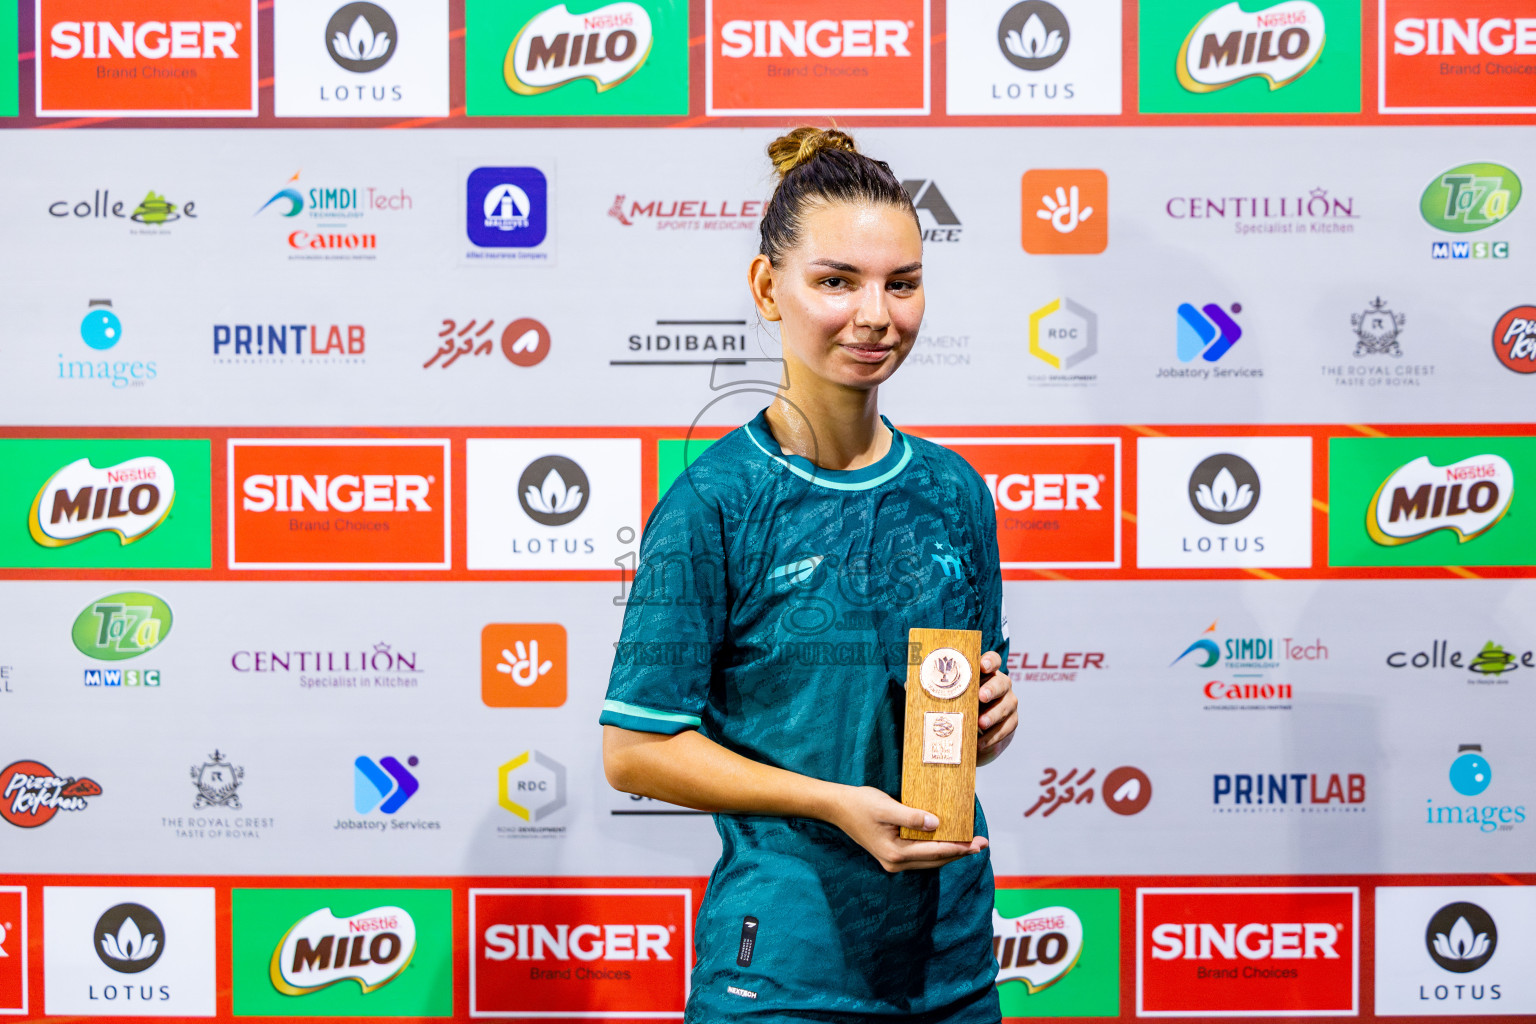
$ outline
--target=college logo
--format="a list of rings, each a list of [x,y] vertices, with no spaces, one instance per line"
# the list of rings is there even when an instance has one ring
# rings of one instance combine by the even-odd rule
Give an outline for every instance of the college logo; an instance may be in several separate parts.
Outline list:
[[[1264,79],[1272,91],[1291,83],[1313,67],[1321,54],[1326,37],[1322,11],[1309,0],[1287,0],[1259,12],[1247,12],[1235,1],[1210,12],[1195,25],[1179,52],[1176,66],[1179,83],[1191,92],[1213,92],[1254,76]]]
[[[762,7],[751,0],[712,0],[707,4],[706,107],[707,115],[927,115],[929,103],[927,3],[921,0],[846,0],[836,8],[839,19],[828,18],[825,6],[800,0],[775,5],[773,18],[765,19]]]
[[[1028,818],[1040,811],[1042,819],[1049,817],[1064,807],[1094,802],[1096,792],[1101,793],[1104,807],[1116,815],[1127,816],[1138,814],[1149,805],[1153,792],[1151,780],[1145,772],[1135,766],[1120,766],[1099,777],[1097,768],[1062,770],[1047,766],[1038,784],[1042,792],[1022,816]]]
[[[1508,369],[1521,374],[1536,374],[1536,306],[1522,305],[1513,308],[1504,313],[1495,324],[1492,339],[1494,352],[1500,363]]]
[[[1120,563],[1120,440],[1105,438],[1044,439],[1018,438],[934,439],[962,456],[984,479],[995,504],[1000,562],[1004,569],[1087,567],[1118,567]]]
[[[242,809],[238,789],[244,779],[244,768],[231,763],[215,749],[206,762],[191,766],[190,773],[193,784],[198,794],[194,803],[194,810],[209,807],[225,807],[236,810]]]
[[[1057,371],[1070,369],[1097,354],[1097,316],[1095,312],[1069,298],[1062,297],[1053,300],[1030,314],[1028,352]],[[1096,379],[1090,376],[1081,379],[1088,381]],[[1061,379],[1053,376],[1050,381]]]
[[[358,814],[367,814],[376,810],[382,814],[393,815],[403,807],[420,788],[419,780],[406,766],[416,768],[420,760],[414,756],[407,757],[405,765],[393,756],[380,757],[377,762],[367,756],[358,756],[354,762],[354,808]]]
[[[993,913],[993,952],[999,966],[997,982],[1004,1018],[1047,1016],[1115,1016],[1119,1009],[1119,889],[1013,889],[997,888]]]
[[[416,923],[408,912],[396,906],[380,906],[340,919],[327,906],[301,918],[286,934],[273,952],[269,967],[272,986],[286,996],[302,996],[348,980],[356,982],[364,995],[381,988],[397,978],[410,963],[416,948]]]
[[[565,703],[567,694],[567,661],[566,632],[563,626],[555,623],[533,624],[489,624],[481,633],[482,702],[489,707],[559,707]]]
[[[151,909],[136,903],[123,903],[108,909],[98,920],[94,930],[95,950],[102,963],[118,973],[129,974],[139,973],[153,966],[159,959],[164,950],[165,930],[160,920]]]
[[[522,753],[499,767],[498,776],[498,803],[504,809],[527,822],[542,822],[566,806],[566,770],[563,764],[541,751],[531,750]]]
[[[1536,64],[1531,25],[1536,25],[1536,6],[1528,0],[1458,0],[1452,3],[1415,0],[1380,0],[1379,19],[1380,110],[1385,113],[1515,113],[1536,111]]]
[[[1094,254],[1106,251],[1108,239],[1108,175],[1097,169],[1030,170],[1022,177],[1022,245],[1025,251],[1034,254]]]
[[[288,568],[315,569],[433,569],[450,567],[449,442],[442,440],[267,440],[231,439],[228,447],[229,499],[229,563],[235,569]]]
[[[577,1015],[613,1019],[632,1017],[681,1017],[689,993],[689,967],[692,962],[693,892],[687,889],[558,888],[554,889],[470,889],[470,1016],[547,1018]],[[795,942],[787,922],[764,921],[756,944]]]
[[[275,112],[280,117],[447,116],[448,110],[447,0],[418,0],[330,4],[305,0],[277,0],[274,11]]]
[[[548,232],[548,194],[547,181],[542,171],[532,167],[483,167],[469,174],[467,189],[467,232],[470,241],[479,248],[536,248],[543,243]]]
[[[1425,222],[1441,231],[1463,233],[1481,231],[1500,223],[1514,211],[1522,196],[1521,181],[1513,171],[1501,165],[1489,163],[1472,163],[1453,168],[1439,175],[1428,184],[1421,197],[1420,210]]]
[[[195,202],[190,200],[179,204],[170,201],[151,189],[141,202],[129,209],[122,200],[111,201],[109,189],[94,190],[91,200],[80,200],[72,204],[66,199],[49,204],[48,211],[53,218],[94,219],[127,219],[135,224],[157,229],[185,218],[192,220],[197,219]],[[168,234],[168,231],[131,228],[130,234]]]
[[[0,1014],[26,1014],[28,1006],[27,997],[27,961],[28,955],[26,901],[27,889],[19,887],[0,887]]]
[[[550,335],[547,327],[537,320],[527,317],[512,320],[498,333],[492,333],[497,321],[488,318],[483,324],[473,318],[461,326],[453,319],[445,319],[437,336],[440,340],[439,348],[423,365],[423,369],[436,365],[445,370],[465,355],[490,356],[498,347],[502,355],[515,366],[526,367],[536,365],[548,355],[550,347]]]
[[[1403,545],[1444,529],[1453,533],[1463,544],[1493,528],[1507,513],[1514,494],[1514,473],[1508,461],[1492,453],[1467,458],[1447,466],[1437,466],[1424,455],[1397,469],[1382,482],[1370,504],[1370,511],[1366,526],[1371,539],[1384,546]]]
[[[27,522],[33,541],[46,547],[64,547],[99,533],[115,533],[124,546],[140,539],[165,521],[175,497],[174,478],[169,464],[155,456],[144,456],[99,469],[87,459],[76,460],[50,476],[34,498]]]
[[[1354,888],[1146,888],[1137,890],[1137,1016],[1230,1016],[1355,1015],[1358,1011],[1358,889]]]
[[[78,812],[88,809],[88,799],[102,795],[102,787],[89,778],[58,777],[46,766],[34,760],[20,760],[12,763],[0,771],[0,816],[13,825],[23,828],[36,828],[48,823],[59,811]]]
[[[37,32],[36,111],[39,117],[66,116],[164,117],[181,116],[256,116],[257,6],[256,0],[209,0],[190,11],[172,0],[136,0],[132,5],[105,4],[97,0],[37,0]],[[126,20],[92,20],[91,15],[126,16]],[[199,20],[183,20],[191,14]]]
[[[124,592],[109,595],[91,603],[79,613],[73,625],[71,635],[75,647],[85,656],[102,661],[118,661],[136,658],[154,649],[168,637],[172,624],[172,611],[165,601],[153,595],[140,592]]]
[[[1482,677],[1468,682],[1508,682],[1501,677],[1520,668],[1536,668],[1536,651],[1527,650],[1521,653],[1506,651],[1503,645],[1490,640],[1479,649],[1474,649],[1469,657],[1461,651],[1449,651],[1449,641],[1437,639],[1432,641],[1428,651],[1420,650],[1410,654],[1405,650],[1392,652],[1384,659],[1389,668],[1436,669],[1452,668],[1463,669]]]

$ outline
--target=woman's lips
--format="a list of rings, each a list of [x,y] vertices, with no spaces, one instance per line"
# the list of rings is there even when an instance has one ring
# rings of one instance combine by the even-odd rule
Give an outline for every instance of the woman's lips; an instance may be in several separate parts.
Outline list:
[[[879,363],[893,349],[888,346],[862,346],[845,344],[841,347],[858,361],[869,363]]]

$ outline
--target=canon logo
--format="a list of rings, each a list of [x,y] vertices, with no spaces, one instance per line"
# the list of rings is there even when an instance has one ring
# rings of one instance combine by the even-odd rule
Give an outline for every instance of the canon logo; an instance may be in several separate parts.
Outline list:
[[[1480,22],[1478,18],[1404,18],[1394,24],[1394,53],[1400,55],[1452,55],[1458,52],[1474,55],[1536,54],[1536,18],[1489,18]]]
[[[235,59],[240,56],[234,48],[238,27],[229,21],[114,22],[104,21],[59,21],[50,30],[50,56],[59,59],[109,59],[115,52],[122,58],[171,59]]]
[[[431,482],[428,477],[414,474],[381,475],[365,474],[360,476],[348,474],[307,476],[282,474],[253,474],[244,479],[242,509],[253,512],[296,512],[305,510],[305,501],[315,511],[353,512],[358,510],[377,512],[433,511],[427,501]]]
[[[721,55],[729,58],[758,57],[781,57],[787,54],[797,57],[862,57],[911,56],[906,44],[909,34],[908,22],[892,19],[817,20],[812,22],[799,19],[787,23],[781,20],[728,20],[721,28]]]
[[[1079,510],[1100,510],[1101,506],[1097,499],[1100,486],[1100,479],[1095,474],[1077,473],[1015,474],[1000,476],[996,474],[986,474],[984,478],[996,504],[1010,511],[1019,511],[1033,508],[1038,511]]]
[[[1305,923],[1251,923],[1240,926],[1234,923],[1164,923],[1152,929],[1152,958],[1160,960],[1179,960],[1242,959],[1255,960],[1282,959],[1312,960],[1341,958],[1336,948],[1339,937],[1339,927],[1331,923],[1309,922]]]
[[[553,932],[544,924],[497,924],[487,928],[484,934],[486,959],[500,961],[578,960],[583,961],[670,961],[674,959],[667,949],[670,938],[669,927],[662,925],[628,924],[607,924],[556,925]]]

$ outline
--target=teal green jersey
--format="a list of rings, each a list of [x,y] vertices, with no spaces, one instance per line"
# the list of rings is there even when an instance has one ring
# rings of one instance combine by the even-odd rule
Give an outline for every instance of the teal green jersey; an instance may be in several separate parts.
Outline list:
[[[980,629],[985,650],[1009,653],[992,500],[984,482],[961,457],[942,447],[894,430],[889,453],[867,468],[834,472],[782,451],[770,433],[765,412],[713,444],[672,485],[649,517],[600,721],[627,729],[669,734],[692,728],[748,758],[822,780],[881,789],[899,799],[909,626]],[[908,1020],[969,1022],[999,1020],[991,947],[992,873],[986,852],[935,869],[890,874],[839,829],[818,820],[720,813],[714,817],[724,846],[700,910],[687,1020],[822,1021]],[[986,834],[979,804],[976,829]]]

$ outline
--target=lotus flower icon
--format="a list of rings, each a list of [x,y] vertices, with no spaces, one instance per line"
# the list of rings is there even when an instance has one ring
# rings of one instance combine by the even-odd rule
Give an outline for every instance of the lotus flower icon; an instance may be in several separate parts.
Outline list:
[[[1019,58],[1031,60],[1045,59],[1054,56],[1061,51],[1064,42],[1060,32],[1055,30],[1048,31],[1038,14],[1031,13],[1021,30],[1010,30],[1006,33],[1005,44],[1009,52]]]
[[[1235,478],[1228,468],[1222,467],[1211,483],[1200,484],[1197,489],[1197,503],[1210,512],[1227,513],[1240,511],[1249,507],[1253,501],[1252,489],[1246,484],[1238,484]]]
[[[521,474],[517,487],[518,498],[523,510],[530,518],[544,526],[560,526],[572,522],[582,514],[589,500],[590,489],[585,471],[574,461],[562,455],[548,455],[534,460]]]
[[[325,39],[333,60],[344,69],[358,73],[372,72],[386,64],[393,56],[397,34],[394,20],[386,10],[376,4],[368,2],[352,2],[344,5],[333,14],[326,25]]]
[[[580,487],[573,485],[568,487],[556,469],[551,469],[545,477],[540,487],[528,487],[525,492],[525,499],[532,508],[547,515],[560,515],[571,511],[580,505],[583,495]]]
[[[353,23],[348,34],[336,33],[331,42],[341,56],[354,61],[372,61],[383,57],[388,51],[392,41],[387,32],[375,33],[364,17],[358,16]]]
[[[115,960],[130,961],[147,960],[153,956],[158,948],[158,938],[153,934],[143,935],[131,916],[126,917],[115,935],[109,934],[102,938],[103,949],[107,956]],[[1458,923],[1465,925],[1464,921]]]
[[[1220,525],[1232,525],[1245,519],[1255,511],[1261,496],[1260,476],[1246,459],[1231,453],[1218,453],[1203,459],[1189,476],[1187,494],[1194,511],[1206,521]]]
[[[123,903],[110,908],[98,919],[94,932],[99,960],[109,968],[119,973],[134,974],[147,970],[157,962],[164,950],[164,928],[158,916],[149,908],[137,903]]]
[[[1470,926],[1465,917],[1458,917],[1448,933],[1436,933],[1433,937],[1434,951],[1446,960],[1472,960],[1480,958],[1489,951],[1490,943],[1489,936],[1485,933],[1478,933]]]
[[[1451,973],[1466,974],[1478,971],[1493,957],[1498,945],[1498,931],[1495,921],[1486,909],[1475,903],[1462,901],[1444,905],[1430,917],[1425,933],[1426,950],[1438,966]]]

